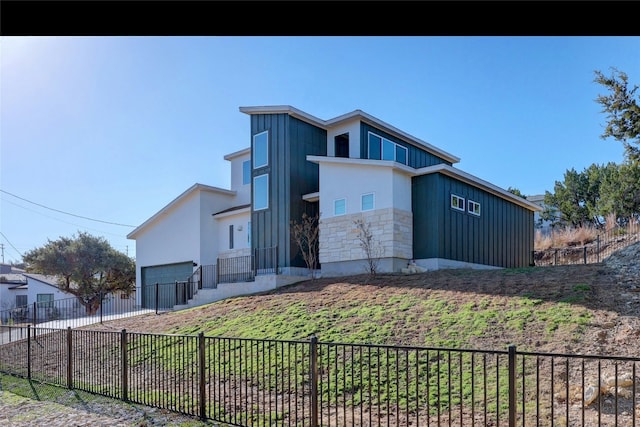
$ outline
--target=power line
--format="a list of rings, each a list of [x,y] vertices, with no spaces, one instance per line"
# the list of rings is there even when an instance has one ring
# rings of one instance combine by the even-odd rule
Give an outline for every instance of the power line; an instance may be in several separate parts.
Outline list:
[[[27,202],[53,211],[72,216],[92,221],[113,225],[128,227],[134,228],[137,226],[105,221],[91,218],[83,216],[70,213],[56,209],[52,208],[46,206],[26,199],[1,189],[0,188],[0,192],[4,193],[19,199]]]
[[[9,245],[23,258],[23,257],[22,253],[15,248],[15,247],[4,234],[0,231],[0,235],[2,235]]]

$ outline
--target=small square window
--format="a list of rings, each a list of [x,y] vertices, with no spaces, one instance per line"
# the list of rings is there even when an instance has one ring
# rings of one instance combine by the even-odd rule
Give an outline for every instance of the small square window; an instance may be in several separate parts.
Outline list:
[[[451,194],[451,207],[454,209],[464,211],[465,209],[465,199],[459,196]]]
[[[346,199],[342,198],[344,199],[339,199],[334,201],[334,215],[344,215],[346,212]]]
[[[474,215],[480,216],[480,204],[474,201],[469,200],[468,203],[468,212]]]
[[[372,193],[368,193],[370,194],[366,194],[362,195],[361,200],[361,209],[362,211],[373,210],[374,208],[374,194]]]

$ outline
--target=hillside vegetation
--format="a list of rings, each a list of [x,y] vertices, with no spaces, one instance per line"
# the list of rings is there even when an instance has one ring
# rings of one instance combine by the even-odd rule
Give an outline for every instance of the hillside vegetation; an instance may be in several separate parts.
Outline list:
[[[640,356],[640,285],[636,270],[626,268],[623,275],[618,264],[605,262],[600,264],[493,270],[443,270],[411,275],[387,274],[370,279],[367,275],[310,280],[266,293],[234,298],[182,311],[146,315],[105,323],[100,329],[190,335],[202,332],[209,336],[295,340],[306,340],[314,334],[323,342],[359,343],[501,350],[514,343],[520,350],[567,353]]]

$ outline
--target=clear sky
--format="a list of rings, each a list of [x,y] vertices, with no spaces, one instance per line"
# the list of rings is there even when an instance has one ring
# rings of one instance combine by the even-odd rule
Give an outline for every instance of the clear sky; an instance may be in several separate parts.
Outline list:
[[[623,144],[600,138],[606,118],[595,98],[607,90],[593,81],[595,69],[610,75],[610,66],[628,73],[630,84],[640,85],[640,36],[425,36],[417,37],[273,36],[139,37],[3,36],[0,40],[0,236],[5,262],[21,261],[21,254],[62,236],[71,237],[79,231],[105,237],[114,248],[135,257],[135,241],[126,239],[127,234],[196,182],[229,189],[230,165],[222,156],[250,146],[250,117],[238,111],[241,106],[290,105],[325,120],[359,109],[462,159],[455,167],[503,188],[516,187],[526,195],[544,194],[571,168],[581,171],[593,163],[622,162]]]

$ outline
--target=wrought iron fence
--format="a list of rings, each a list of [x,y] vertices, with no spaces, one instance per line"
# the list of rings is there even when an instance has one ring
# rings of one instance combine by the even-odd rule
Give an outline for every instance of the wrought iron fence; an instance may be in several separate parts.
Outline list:
[[[29,324],[55,327],[78,326],[89,324],[142,313],[146,310],[136,302],[137,289],[129,293],[111,293],[98,295],[94,305],[84,304],[76,297],[67,298],[44,302],[36,302],[6,310],[0,311],[0,324],[11,325],[24,325]]]
[[[604,260],[615,252],[628,246],[635,243],[640,242],[640,226],[636,224],[630,225],[626,228],[621,228],[599,233],[594,240],[585,244],[567,247],[533,251],[533,259],[536,266],[569,265],[598,263]]]
[[[320,342],[317,338],[295,341],[210,337],[203,335],[162,335],[133,333],[9,327],[12,339],[4,331],[0,349],[0,372],[156,407],[236,426],[443,426],[615,426],[634,427],[640,424],[640,357],[618,357],[522,352],[511,346],[505,351],[473,350]]]

